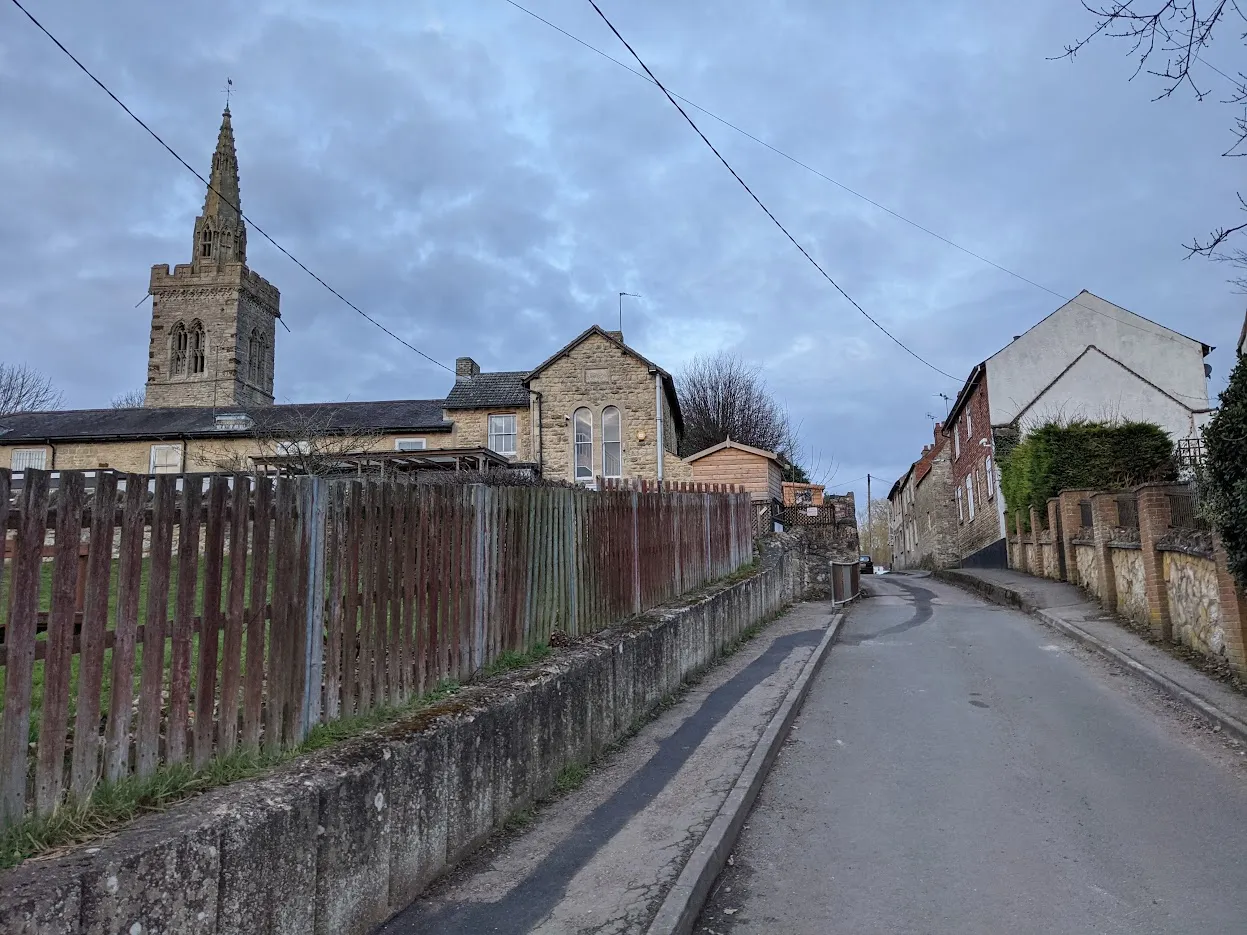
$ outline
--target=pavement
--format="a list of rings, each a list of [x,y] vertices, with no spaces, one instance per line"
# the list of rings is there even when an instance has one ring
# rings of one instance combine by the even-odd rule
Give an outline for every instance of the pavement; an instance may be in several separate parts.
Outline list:
[[[1158,647],[1108,614],[1076,586],[1011,570],[997,569],[958,569],[944,573],[950,580],[989,590],[988,597],[1019,606],[1127,667],[1135,674],[1147,679],[1247,743],[1247,696]]]
[[[736,795],[747,765],[756,766],[758,748],[800,677],[827,634],[837,611],[829,602],[799,603],[755,636],[592,770],[578,789],[538,810],[526,827],[496,836],[483,850],[376,931],[376,935],[483,935],[487,933],[566,935],[586,933],[644,934],[683,870],[729,799]]]
[[[835,649],[813,681],[808,698],[694,930],[701,935],[871,935],[1111,933],[1237,933],[1247,931],[1247,775],[1244,746],[1119,665],[1021,611],[998,606],[936,579],[894,575],[867,579],[868,596],[850,613]]]

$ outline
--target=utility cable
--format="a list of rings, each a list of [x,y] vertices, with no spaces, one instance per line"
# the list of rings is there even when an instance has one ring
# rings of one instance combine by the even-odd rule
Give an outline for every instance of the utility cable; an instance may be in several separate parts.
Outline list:
[[[873,325],[907,353],[932,370],[955,382],[960,380],[930,363],[908,347],[861,307],[822,267],[792,235],[753,191],[709,140],[683,108],[653,73],[605,15],[594,0],[587,0],[590,4],[650,78],[736,180],[770,219],[822,276]]]
[[[453,369],[432,357],[411,344],[367,313],[330,285],[285,248],[220,192],[140,118],[97,77],[17,0],[12,0],[13,4],[127,114],[182,165],[229,206],[234,209],[245,222],[256,230],[278,250],[338,299],[389,336],[410,350],[439,367],[453,373]]]
[[[1059,299],[1122,325],[1181,344],[1178,338],[1156,332],[1081,302],[999,263],[953,240],[856,190],[682,95],[664,88],[669,95],[790,162],[919,231],[1017,280]],[[545,18],[514,0],[503,0],[511,6],[639,78],[653,84],[657,84],[653,78]],[[1174,393],[1196,401],[1201,397]],[[1229,75],[1210,65],[1216,71],[1228,79]]]

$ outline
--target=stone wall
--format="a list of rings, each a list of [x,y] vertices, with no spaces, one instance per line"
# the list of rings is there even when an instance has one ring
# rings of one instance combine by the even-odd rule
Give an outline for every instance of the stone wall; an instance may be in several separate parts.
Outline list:
[[[516,461],[531,462],[536,460],[531,412],[530,407],[514,407],[473,410],[457,409],[444,411],[444,417],[454,425],[449,433],[427,436],[426,444],[430,448],[489,448],[489,415],[516,415]]]
[[[192,935],[365,935],[415,898],[433,881],[468,856],[511,817],[550,792],[562,769],[586,762],[628,732],[689,676],[707,666],[751,626],[767,619],[804,592],[805,570],[801,543],[787,536],[766,541],[758,573],[712,592],[686,607],[659,609],[630,625],[600,632],[530,669],[491,681],[487,687],[463,689],[450,701],[336,748],[302,758],[262,780],[237,783],[143,818],[104,840],[0,874],[0,932],[51,935],[98,933],[188,933]]]
[[[1049,579],[1060,580],[1060,566],[1059,553],[1055,544],[1050,542],[1041,544],[1043,560],[1043,575]]]
[[[1101,592],[1100,587],[1098,566],[1094,547],[1089,545],[1074,544],[1075,563],[1078,573],[1078,579],[1082,586],[1099,598]]]
[[[1117,600],[1117,612],[1139,624],[1146,626],[1149,622],[1149,611],[1146,590],[1146,579],[1142,553],[1140,549],[1112,548],[1110,552],[1115,579]]]
[[[1219,586],[1215,563],[1209,559],[1179,552],[1165,551],[1162,555],[1164,576],[1174,639],[1193,649],[1209,655],[1220,656],[1225,653],[1225,635],[1221,619]]]
[[[280,301],[278,289],[242,264],[236,263],[196,272],[190,264],[179,264],[171,274],[167,263],[152,268],[149,288],[153,299],[145,406],[245,406],[268,405],[273,402],[275,351],[275,327]],[[194,321],[202,324],[205,331],[205,371],[200,374],[171,375],[171,330],[178,322],[189,328]],[[251,331],[258,330],[265,339],[266,355],[259,384],[251,382],[247,356]]]
[[[103,468],[130,473],[149,473],[152,445],[183,445],[179,439],[156,441],[148,439],[140,441],[112,441],[56,444],[54,458],[52,449],[45,445],[0,446],[0,467],[10,467],[14,448],[42,448],[46,453],[46,465],[48,470],[95,470]],[[208,472],[222,469],[223,465],[243,464],[249,470],[248,458],[276,453],[272,444],[248,437],[232,438],[192,438],[185,441],[185,470],[193,472]],[[452,447],[454,440],[450,432],[411,433],[393,434],[360,440],[372,442],[369,451],[394,452],[398,438],[423,438],[428,449]]]
[[[617,406],[621,412],[622,476],[657,477],[657,431],[655,377],[645,364],[596,332],[569,350],[531,381],[531,389],[541,394],[539,427],[543,475],[549,479],[574,480],[572,422],[575,410],[588,407],[593,417],[592,463],[594,476],[602,474],[601,426],[602,410],[609,406]],[[670,416],[664,426],[664,475],[671,480],[692,480],[691,467],[675,457],[679,439]]]

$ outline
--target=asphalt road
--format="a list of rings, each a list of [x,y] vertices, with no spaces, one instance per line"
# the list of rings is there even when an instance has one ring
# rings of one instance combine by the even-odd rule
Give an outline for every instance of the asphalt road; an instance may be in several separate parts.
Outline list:
[[[701,935],[795,935],[1097,933],[1247,934],[1247,756],[1167,699],[1021,613],[996,607],[932,579],[890,575],[869,580],[873,595],[856,606],[756,804],[729,867],[720,878],[695,931]]]

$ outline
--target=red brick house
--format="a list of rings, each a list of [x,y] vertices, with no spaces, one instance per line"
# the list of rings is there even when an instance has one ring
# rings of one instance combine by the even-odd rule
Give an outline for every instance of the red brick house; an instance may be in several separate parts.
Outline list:
[[[956,531],[954,536],[955,550],[963,567],[1007,567],[1007,552],[1002,498],[999,492],[999,475],[995,462],[986,363],[976,366],[960,392],[941,430],[949,446],[952,494],[955,504]]]

